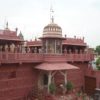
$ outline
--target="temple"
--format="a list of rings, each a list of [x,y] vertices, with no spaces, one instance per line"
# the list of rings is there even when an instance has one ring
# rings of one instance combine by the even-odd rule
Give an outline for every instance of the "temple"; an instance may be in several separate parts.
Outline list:
[[[27,97],[31,98],[31,94],[33,93],[32,97],[35,97],[38,90],[39,90],[46,93],[50,93],[50,89],[49,87],[52,82],[56,85],[56,92],[59,94],[61,91],[61,85],[65,84],[69,81],[71,81],[74,85],[75,92],[81,90],[87,93],[87,94],[91,94],[94,92],[95,88],[100,88],[100,78],[98,77],[100,74],[99,72],[92,69],[91,62],[94,58],[94,56],[93,52],[89,50],[89,48],[85,42],[84,41],[84,37],[82,38],[77,38],[75,35],[74,38],[70,38],[65,35],[65,37],[62,36],[62,28],[54,22],[54,18],[52,17],[50,23],[44,27],[42,35],[43,36],[31,41],[25,41],[23,36],[21,32],[18,36],[17,27],[15,31],[10,30],[10,29],[7,22],[6,29],[0,30],[0,100],[26,100],[25,97]],[[31,99],[26,99],[29,100],[33,100]]]

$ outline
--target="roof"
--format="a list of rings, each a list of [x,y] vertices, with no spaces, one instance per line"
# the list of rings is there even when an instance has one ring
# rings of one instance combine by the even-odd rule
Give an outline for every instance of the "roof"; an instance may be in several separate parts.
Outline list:
[[[66,45],[74,45],[83,46],[87,46],[87,44],[85,43],[83,39],[70,38],[67,38],[61,42],[63,43],[61,44]]]
[[[43,28],[45,29],[46,28],[57,28],[61,29],[61,27],[54,23],[51,23],[47,25]]]
[[[79,68],[73,65],[66,63],[44,63],[37,65],[35,68],[37,69],[49,71],[58,70],[64,70],[75,69],[79,69]]]
[[[42,41],[36,41],[38,40],[34,41],[27,41],[27,46],[42,46]]]
[[[62,37],[56,37],[52,35],[53,36],[47,36],[43,37],[45,36],[38,38],[41,39],[60,39],[64,40],[66,38]]]
[[[16,31],[4,30],[0,30],[0,40],[5,40],[18,41],[23,41],[19,36],[18,37]]]
[[[44,27],[43,32],[43,37],[49,37],[52,38],[50,37],[61,38],[62,36],[62,31],[61,27],[54,23],[52,23],[48,24],[48,25]]]

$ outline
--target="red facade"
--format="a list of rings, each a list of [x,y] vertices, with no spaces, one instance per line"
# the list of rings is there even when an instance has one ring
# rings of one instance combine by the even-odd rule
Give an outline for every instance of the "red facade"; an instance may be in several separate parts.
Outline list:
[[[52,22],[45,27],[43,33],[43,37],[40,38],[40,40],[28,41],[24,41],[21,34],[19,35],[21,36],[17,36],[17,31],[12,31],[7,28],[5,30],[1,30],[0,33],[0,100],[24,100],[29,97],[31,98],[31,92],[35,93],[38,88],[42,90],[44,92],[48,92],[48,86],[50,82],[54,82],[58,87],[57,90],[59,93],[59,86],[64,83],[65,83],[70,80],[74,85],[74,89],[75,87],[76,91],[80,90],[83,90],[90,93],[94,90],[95,87],[100,88],[100,81],[99,77],[100,73],[99,71],[95,71],[91,69],[89,64],[94,58],[94,56],[92,52],[88,52],[87,45],[84,41],[84,37],[83,39],[79,39],[75,37],[74,38],[62,37],[62,28]],[[85,87],[89,86],[87,81],[90,79],[91,81],[91,78],[94,78],[93,83],[94,81],[93,88],[89,87],[88,89]],[[37,69],[37,66],[40,66],[40,69]],[[52,78],[50,80],[50,76],[51,74]],[[50,64],[51,64],[51,68],[50,65],[48,69],[48,66]],[[68,65],[67,66],[66,68],[64,64]],[[70,66],[75,66],[71,68]],[[45,68],[43,70],[42,66],[43,67]],[[76,69],[73,68],[75,67]],[[49,78],[49,83],[48,81]]]

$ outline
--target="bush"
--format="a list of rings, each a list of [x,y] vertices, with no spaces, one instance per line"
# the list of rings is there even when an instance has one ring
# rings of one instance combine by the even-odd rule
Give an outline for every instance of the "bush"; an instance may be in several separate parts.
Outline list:
[[[96,61],[96,66],[99,71],[100,69],[100,56]]]
[[[100,56],[96,61],[96,65],[99,65],[100,63]]]
[[[72,82],[70,81],[68,81],[66,85],[67,92],[68,91],[69,91],[73,90],[74,86]]]
[[[54,94],[56,90],[56,87],[54,83],[51,83],[49,86],[50,93]]]

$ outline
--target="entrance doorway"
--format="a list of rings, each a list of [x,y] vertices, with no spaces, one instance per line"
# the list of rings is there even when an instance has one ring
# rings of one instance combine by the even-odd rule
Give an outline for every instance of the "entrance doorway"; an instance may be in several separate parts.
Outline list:
[[[48,85],[48,73],[44,72],[41,72],[39,76],[38,84],[38,88],[44,90],[42,89],[47,89]]]
[[[43,85],[46,86],[48,85],[48,76],[45,72],[43,75]]]
[[[85,76],[85,92],[90,95],[94,94],[96,86],[96,78],[92,77]]]

